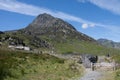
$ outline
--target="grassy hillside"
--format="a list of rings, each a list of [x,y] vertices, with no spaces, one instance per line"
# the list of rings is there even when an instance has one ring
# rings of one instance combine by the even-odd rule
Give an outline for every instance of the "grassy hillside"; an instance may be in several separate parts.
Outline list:
[[[6,48],[9,44],[9,42],[14,42],[15,43],[21,44],[22,41],[22,45],[24,43],[25,45],[31,47],[33,49],[38,49],[42,50],[44,49],[48,50],[52,50],[56,52],[57,53],[69,53],[74,52],[82,54],[87,53],[85,54],[90,54],[105,55],[109,53],[110,54],[119,54],[120,52],[120,50],[111,48],[107,48],[100,45],[95,42],[81,41],[82,40],[72,39],[60,40],[58,37],[59,41],[54,40],[47,37],[43,35],[42,35],[38,37],[36,37],[32,35],[23,34],[23,33],[19,31],[15,33],[6,33],[2,35],[1,36],[1,41],[3,37],[4,38],[2,42],[3,42],[3,47],[5,44]],[[9,39],[9,38],[13,38],[13,40],[11,41]]]
[[[69,60],[60,59],[49,55],[47,54],[36,54],[21,52],[15,51],[11,51],[0,49],[0,80],[68,80],[70,78],[74,77],[78,75],[80,76],[82,73],[82,67],[73,61]]]
[[[95,43],[88,42],[84,41],[72,40],[73,41],[68,41],[64,43],[54,43],[55,47],[55,48],[58,52],[59,53],[69,53],[73,52],[71,53],[76,52],[82,54],[86,54],[84,53],[89,54],[104,55],[108,54],[108,53],[113,55],[114,54],[119,54],[120,52],[120,50],[115,49],[111,48],[107,48]]]
[[[34,49],[39,49],[43,50],[43,49],[56,51],[58,53],[64,53],[75,52],[83,54],[83,53],[90,54],[105,55],[109,53],[110,54],[119,54],[120,50],[109,48],[104,47],[100,45],[95,42],[81,41],[82,40],[72,39],[60,40],[58,37],[59,41],[54,40],[47,37],[43,35],[42,35],[38,37],[36,37],[32,35],[23,34],[22,32],[18,31],[19,32],[11,33],[6,33],[2,35],[1,34],[1,39],[3,43],[3,45],[7,46],[6,47],[8,46],[10,42],[15,42],[13,43],[21,44],[21,42],[27,46],[28,46]],[[9,40],[9,38],[11,38],[14,40]]]

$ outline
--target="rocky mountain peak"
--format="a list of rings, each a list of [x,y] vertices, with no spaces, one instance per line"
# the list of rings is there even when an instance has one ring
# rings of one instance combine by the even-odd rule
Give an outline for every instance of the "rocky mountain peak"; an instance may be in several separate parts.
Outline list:
[[[65,29],[63,30],[67,29],[75,31],[76,29],[70,24],[58,18],[56,18],[46,13],[42,14],[41,14],[37,16],[37,17],[26,29],[33,32],[33,30],[41,32],[40,31],[40,30],[45,31],[42,29],[46,29],[47,31],[48,28],[52,28],[52,30],[55,30],[56,28],[59,29]]]
[[[63,40],[72,39],[77,39],[87,41],[95,41],[94,39],[84,34],[79,32],[70,24],[65,21],[63,21],[63,20],[52,16],[48,14],[44,13],[45,14],[41,14],[36,17],[34,21],[25,28],[25,32],[32,34],[36,36],[46,36],[48,38],[55,40],[59,40],[59,41]]]
[[[47,22],[55,19],[55,18],[50,15],[46,13],[38,15],[34,21],[33,20],[33,24],[35,24],[39,25]]]

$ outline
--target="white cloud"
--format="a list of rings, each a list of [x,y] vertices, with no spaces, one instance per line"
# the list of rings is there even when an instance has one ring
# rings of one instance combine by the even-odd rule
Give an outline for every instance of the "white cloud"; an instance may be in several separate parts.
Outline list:
[[[83,29],[86,29],[90,27],[95,27],[95,24],[91,24],[83,23],[82,26]]]
[[[83,30],[84,29],[88,28],[89,25],[85,23],[83,24],[82,25]]]
[[[120,0],[78,0],[78,1],[83,3],[88,2],[89,2],[101,8],[109,11],[116,14],[120,15]]]
[[[95,24],[90,24],[90,27],[95,27]]]
[[[90,2],[100,7],[101,8],[108,10],[116,14],[120,15],[120,0],[89,0]]]
[[[32,16],[36,16],[43,13],[47,13],[53,15],[55,17],[61,18],[65,20],[68,20],[77,22],[84,23],[86,22],[90,24],[93,23],[85,20],[84,20],[81,18],[76,17],[62,12],[56,11],[51,10],[46,8],[40,7],[35,6],[23,3],[19,2],[16,0],[0,0],[0,9],[3,10],[14,12],[18,13]]]
[[[35,16],[42,13],[48,12],[49,13],[53,13],[49,10],[44,8],[36,7],[37,6],[30,5],[16,1],[17,0],[0,0],[0,9],[3,10],[14,12],[23,14],[28,15]]]

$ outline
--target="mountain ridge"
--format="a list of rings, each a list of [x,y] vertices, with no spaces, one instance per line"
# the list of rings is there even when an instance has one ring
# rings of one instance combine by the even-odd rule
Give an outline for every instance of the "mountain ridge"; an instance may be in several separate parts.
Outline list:
[[[101,39],[96,40],[99,41],[97,42],[106,47],[113,48],[120,49],[120,42],[116,42],[111,40],[101,38]]]
[[[33,22],[26,27],[25,30],[26,31],[29,33],[37,35],[44,35],[52,39],[55,39],[56,41],[56,38],[63,38],[60,40],[64,39],[68,39],[73,38],[81,40],[90,41],[91,41],[95,42],[96,41],[92,38],[84,34],[79,32],[70,24],[62,20],[63,19],[56,18],[48,14],[44,13],[45,14],[38,15],[37,18],[34,19]]]

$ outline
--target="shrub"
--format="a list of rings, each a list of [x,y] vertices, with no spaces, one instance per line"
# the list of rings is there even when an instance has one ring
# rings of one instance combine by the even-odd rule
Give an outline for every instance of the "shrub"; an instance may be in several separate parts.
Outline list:
[[[3,78],[5,78],[9,75],[11,74],[9,68],[10,67],[6,62],[5,64],[3,60],[0,60],[0,79],[3,80],[5,79]]]

